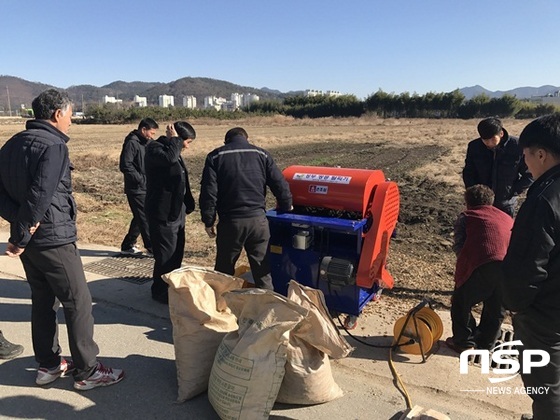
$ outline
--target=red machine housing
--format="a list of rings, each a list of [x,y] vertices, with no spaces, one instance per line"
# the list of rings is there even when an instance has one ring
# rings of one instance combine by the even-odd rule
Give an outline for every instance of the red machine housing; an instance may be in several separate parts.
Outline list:
[[[362,218],[367,220],[362,232],[363,240],[356,275],[356,286],[366,289],[371,289],[376,282],[382,288],[393,288],[394,281],[386,267],[390,238],[396,226],[400,207],[400,197],[397,183],[386,180],[384,173],[380,170],[351,169],[347,168],[300,166],[295,165],[284,169],[283,174],[289,184],[293,199],[294,206],[313,207],[340,211],[357,212]]]

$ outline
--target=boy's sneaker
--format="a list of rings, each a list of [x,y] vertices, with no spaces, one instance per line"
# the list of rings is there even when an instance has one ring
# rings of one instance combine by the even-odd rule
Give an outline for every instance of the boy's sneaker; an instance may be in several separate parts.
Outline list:
[[[135,246],[131,247],[133,248],[121,250],[121,252],[119,253],[126,255],[141,255],[142,253],[141,249]]]
[[[45,385],[50,383],[54,381],[60,377],[66,376],[75,370],[74,365],[72,361],[68,361],[62,358],[60,364],[56,367],[50,369],[44,368],[39,368],[37,372],[36,384],[41,385]]]
[[[74,382],[74,388],[78,390],[87,390],[92,389],[97,387],[108,386],[120,382],[124,377],[124,371],[120,369],[114,369],[107,367],[103,366],[101,362],[97,362],[97,366],[93,374],[88,378],[84,380]]]
[[[143,254],[145,257],[152,258],[154,257],[152,249],[148,248],[147,248],[145,252]]]

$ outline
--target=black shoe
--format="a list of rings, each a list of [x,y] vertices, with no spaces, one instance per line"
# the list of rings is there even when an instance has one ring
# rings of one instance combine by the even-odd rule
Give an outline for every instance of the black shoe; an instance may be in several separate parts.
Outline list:
[[[132,247],[127,249],[121,249],[121,251],[120,253],[124,255],[137,256],[142,255],[142,253],[141,249],[135,246]]]
[[[0,359],[6,359],[4,360],[12,359],[16,357],[22,353],[24,349],[21,345],[14,344],[5,339],[1,331],[0,332]]]
[[[446,345],[451,349],[458,353],[462,353],[463,351],[470,350],[474,349],[474,346],[465,346],[467,347],[460,346],[454,343],[453,338],[454,337],[448,337],[445,341]]]
[[[154,295],[156,294],[152,294],[152,299],[158,302],[163,304],[168,305],[168,294],[167,292],[163,292],[165,293]]]

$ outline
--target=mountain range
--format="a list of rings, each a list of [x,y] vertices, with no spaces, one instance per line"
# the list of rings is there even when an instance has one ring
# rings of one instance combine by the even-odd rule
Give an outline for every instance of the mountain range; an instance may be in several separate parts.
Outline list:
[[[177,106],[182,105],[182,96],[191,95],[196,97],[198,103],[202,103],[205,96],[215,96],[229,99],[232,93],[236,92],[241,94],[250,93],[256,94],[262,99],[279,99],[290,95],[301,94],[303,91],[283,93],[277,90],[243,86],[220,80],[198,77],[185,77],[169,83],[136,81],[132,82],[116,81],[100,87],[89,85],[83,85],[71,86],[65,89],[74,103],[77,104],[76,109],[81,108],[82,103],[101,103],[105,95],[121,99],[125,102],[132,101],[135,95],[147,98],[148,104],[157,104],[159,95],[173,95]],[[12,76],[0,75],[0,111],[15,110],[23,104],[26,108],[30,108],[32,100],[43,91],[50,88],[61,88],[37,82],[33,82]]]
[[[262,100],[271,99],[278,99],[303,93],[303,91],[297,91],[283,92],[265,87],[259,88],[238,85],[227,81],[201,77],[185,77],[168,83],[136,81],[132,82],[116,81],[100,87],[89,85],[70,86],[66,90],[73,101],[77,104],[76,109],[81,108],[80,104],[95,103],[100,103],[105,95],[111,96],[124,101],[132,101],[135,95],[146,97],[148,104],[157,104],[159,95],[165,94],[174,96],[176,106],[182,105],[182,96],[191,95],[196,97],[199,104],[203,102],[204,97],[209,96],[223,97],[229,99],[232,93],[252,93],[258,95]],[[0,111],[16,110],[22,105],[29,109],[33,98],[46,89],[57,87],[37,82],[28,81],[14,76],[0,75]],[[468,99],[481,94],[485,94],[491,98],[500,97],[506,94],[514,95],[521,100],[535,96],[544,96],[559,91],[559,87],[548,85],[537,87],[520,87],[506,91],[491,91],[477,85],[459,89]]]

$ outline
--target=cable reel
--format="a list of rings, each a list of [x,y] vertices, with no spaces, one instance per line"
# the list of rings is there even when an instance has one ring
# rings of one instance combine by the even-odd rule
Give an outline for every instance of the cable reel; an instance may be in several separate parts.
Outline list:
[[[443,324],[440,318],[431,307],[426,307],[428,300],[424,300],[418,305],[409,311],[406,316],[399,318],[394,325],[394,339],[393,344],[401,349],[403,352],[416,355],[422,355],[424,361],[426,361],[426,356],[441,337],[443,334]]]

